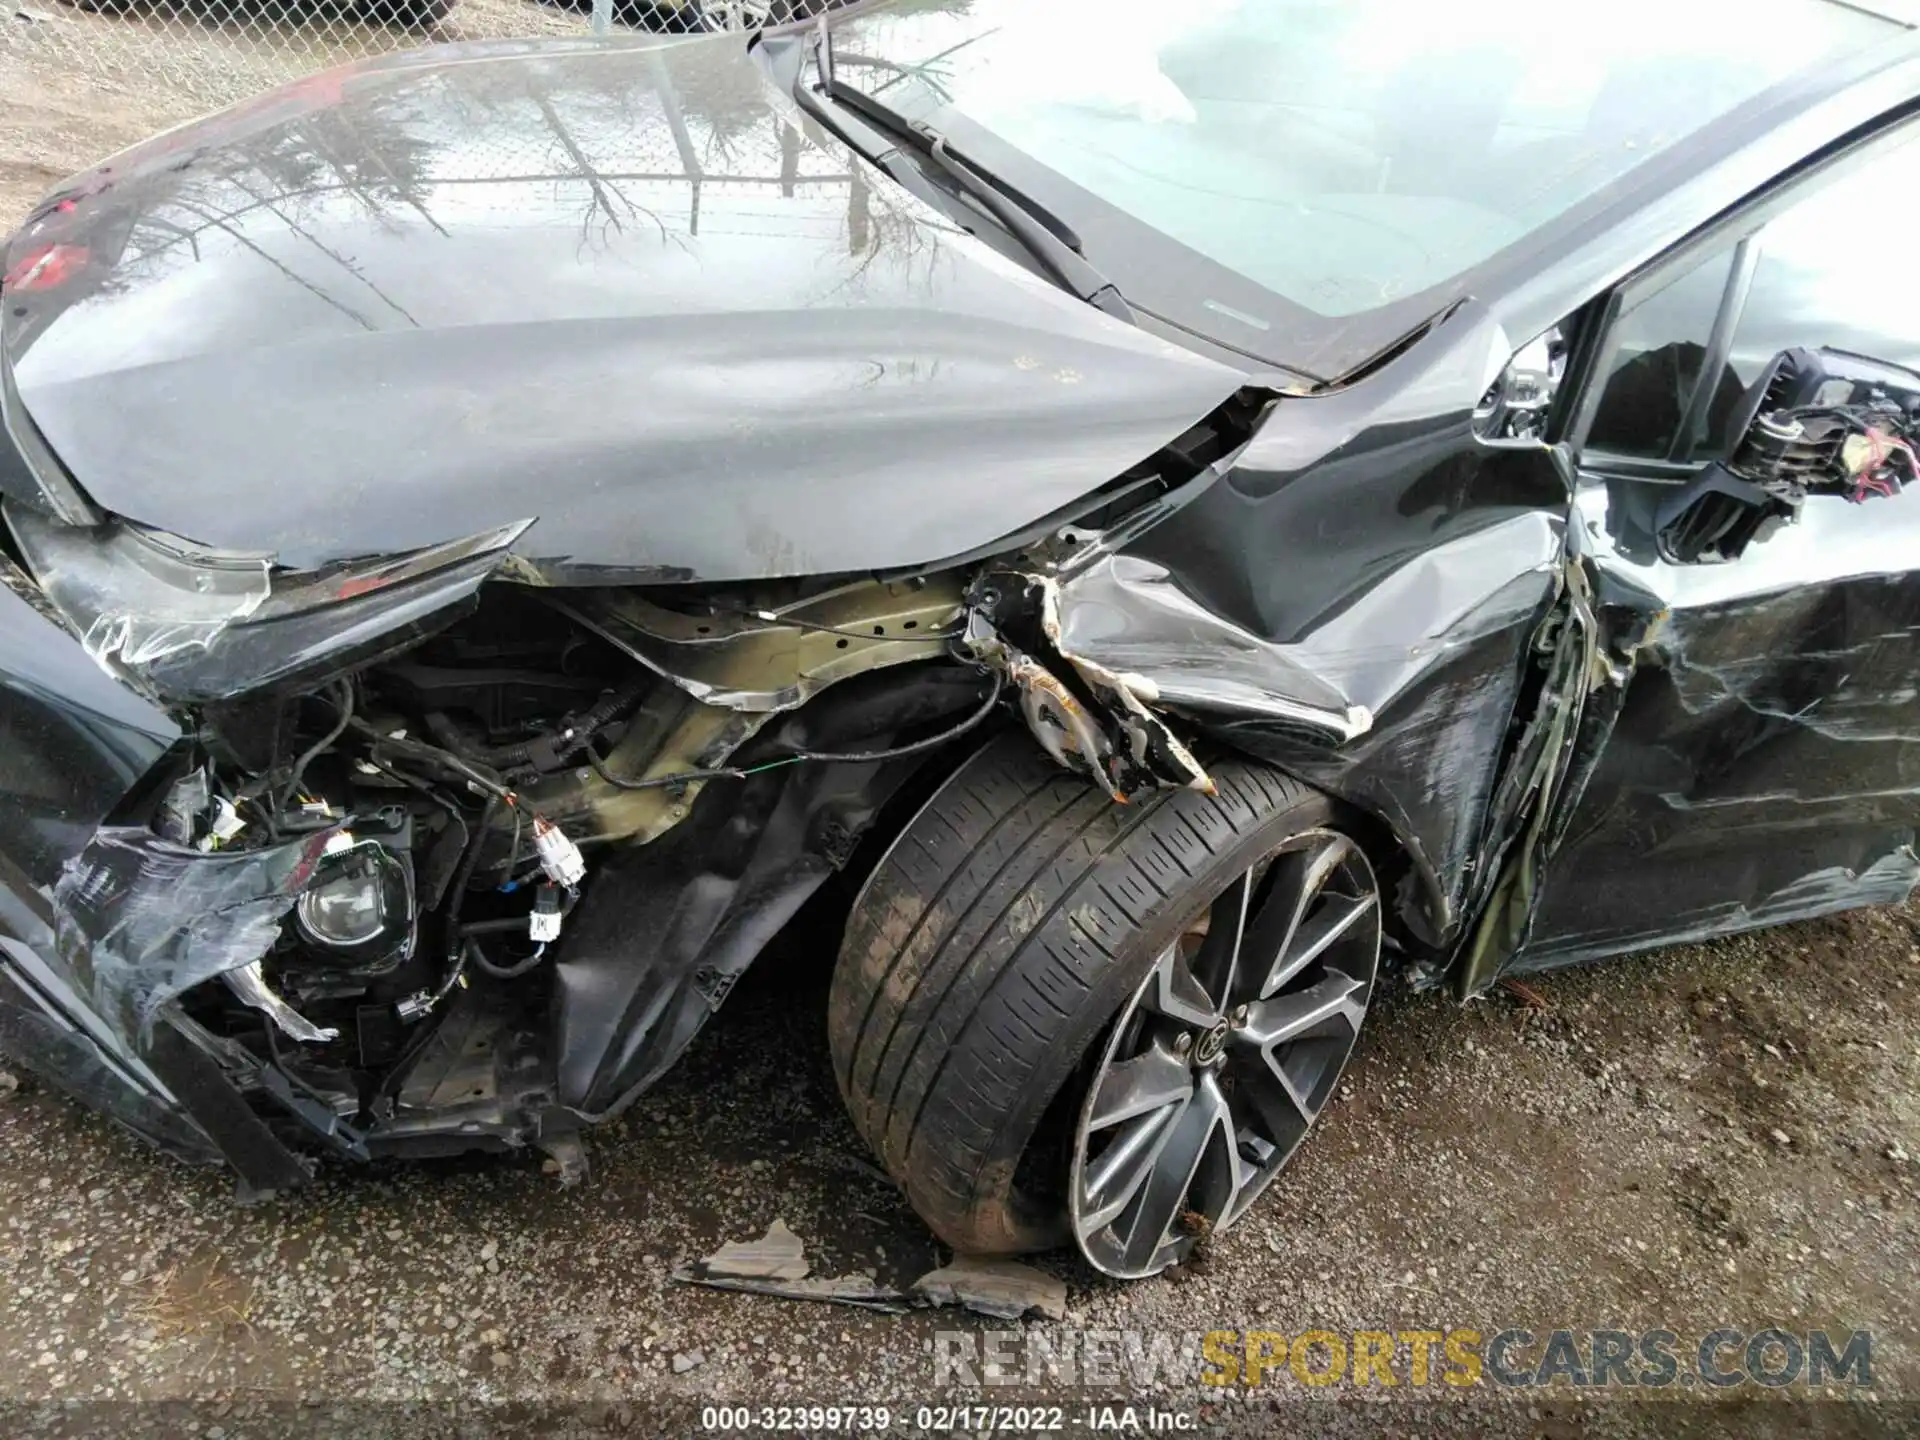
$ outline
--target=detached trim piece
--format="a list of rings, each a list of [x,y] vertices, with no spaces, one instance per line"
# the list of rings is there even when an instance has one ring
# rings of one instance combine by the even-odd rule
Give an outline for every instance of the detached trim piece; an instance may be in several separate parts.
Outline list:
[[[214,1060],[194,1047],[168,1021],[155,1025],[143,1055],[156,1074],[179,1099],[193,1119],[231,1163],[245,1186],[258,1195],[297,1188],[311,1179],[305,1164],[276,1137],[233,1085]]]

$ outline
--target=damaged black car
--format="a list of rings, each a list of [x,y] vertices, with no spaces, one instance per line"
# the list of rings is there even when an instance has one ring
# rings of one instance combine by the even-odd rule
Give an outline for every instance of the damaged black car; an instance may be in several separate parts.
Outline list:
[[[855,1126],[938,1235],[963,1251],[1008,1254],[1068,1243],[1115,1277],[1158,1273],[1256,1200],[1327,1105],[1375,995],[1387,979],[1473,998],[1511,974],[1907,897],[1920,812],[1920,302],[1908,225],[1920,187],[1920,45],[1869,3],[1558,7],[1520,24],[1479,4],[902,0],[749,35],[447,46],[333,70],[147,142],[56,190],[6,247],[0,598],[0,1049],[178,1157],[231,1165],[255,1192],[295,1188],[322,1162],[537,1147],[576,1165],[581,1137],[658,1081],[776,935],[844,893],[825,1032]]]

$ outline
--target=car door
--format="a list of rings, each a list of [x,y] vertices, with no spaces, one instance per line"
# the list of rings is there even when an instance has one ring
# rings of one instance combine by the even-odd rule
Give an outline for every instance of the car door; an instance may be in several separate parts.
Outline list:
[[[1920,123],[1889,127],[1770,190],[1632,279],[1607,303],[1570,434],[1580,461],[1574,520],[1595,563],[1603,619],[1652,614],[1651,625],[1620,659],[1627,685],[1590,777],[1565,814],[1562,842],[1543,884],[1528,940],[1508,968],[1535,968],[1905,897],[1920,874],[1914,847],[1920,790],[1920,483],[1890,495],[1810,494],[1794,522],[1763,531],[1730,559],[1674,546],[1685,489],[1734,442],[1744,396],[1776,353],[1800,345],[1920,369]]]

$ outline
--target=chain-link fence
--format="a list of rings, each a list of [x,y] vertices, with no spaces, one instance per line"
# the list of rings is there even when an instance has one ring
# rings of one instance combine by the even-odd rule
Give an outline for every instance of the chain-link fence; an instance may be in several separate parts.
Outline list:
[[[0,111],[30,82],[54,89],[69,104],[85,106],[91,94],[118,111],[133,106],[152,128],[238,100],[324,67],[375,54],[437,42],[569,36],[637,30],[749,29],[796,19],[851,0],[0,0]]]

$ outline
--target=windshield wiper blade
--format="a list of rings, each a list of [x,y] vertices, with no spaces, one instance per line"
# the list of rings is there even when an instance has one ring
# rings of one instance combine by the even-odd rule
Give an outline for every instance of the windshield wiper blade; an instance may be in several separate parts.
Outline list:
[[[869,123],[906,141],[921,154],[930,154],[940,132],[902,114],[875,96],[837,78],[830,50],[826,60],[826,91],[832,100],[853,110]],[[1023,191],[997,176],[989,176],[994,186],[1049,230],[1075,253],[1085,258],[1081,239],[1065,221]],[[983,175],[990,174],[976,162],[955,155]]]
[[[1029,252],[1051,279],[1078,298],[1129,323],[1135,323],[1134,311],[1115,285],[1081,253],[1079,237],[1047,210],[956,151],[939,131],[907,117],[838,78],[828,78],[823,92],[833,102],[853,112],[870,127],[897,137],[925,158],[960,191],[974,201]],[[815,52],[822,76],[832,77],[831,55]]]
[[[1018,202],[993,177],[952,152],[945,137],[931,132],[927,153],[938,168],[964,192],[983,206],[1040,264],[1064,288],[1086,302],[1132,324],[1135,312],[1109,278]]]

